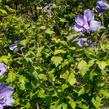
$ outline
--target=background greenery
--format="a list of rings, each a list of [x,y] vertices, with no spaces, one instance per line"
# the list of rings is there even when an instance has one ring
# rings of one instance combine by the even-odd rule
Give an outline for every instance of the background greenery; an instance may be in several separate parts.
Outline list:
[[[0,61],[4,62],[7,66],[7,72],[0,78],[0,82],[3,82],[13,87],[15,91],[13,97],[15,101],[12,108],[17,109],[65,109],[99,109],[101,106],[109,104],[109,12],[105,12],[104,14],[100,16],[96,13],[94,9],[96,5],[97,0],[53,0],[51,3],[51,0],[0,0]],[[81,36],[71,28],[75,23],[75,17],[78,15],[83,13],[85,9],[92,9],[95,13],[95,19],[102,22],[103,27],[99,31],[95,32],[90,36]],[[95,49],[89,48],[82,48],[77,45],[77,39],[81,37],[92,37],[95,47]],[[24,49],[18,53],[12,52],[8,47],[13,44],[15,40],[19,40],[23,43]],[[44,7],[52,3],[56,3],[51,9],[51,18],[49,13],[44,11],[45,9]],[[20,49],[20,45],[17,47]]]

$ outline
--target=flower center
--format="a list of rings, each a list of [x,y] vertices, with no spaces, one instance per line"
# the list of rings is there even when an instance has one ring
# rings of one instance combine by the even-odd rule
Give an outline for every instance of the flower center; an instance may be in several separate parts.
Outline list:
[[[90,26],[90,22],[88,20],[88,26]]]
[[[88,47],[89,45],[87,41],[84,41],[83,44],[85,47]]]

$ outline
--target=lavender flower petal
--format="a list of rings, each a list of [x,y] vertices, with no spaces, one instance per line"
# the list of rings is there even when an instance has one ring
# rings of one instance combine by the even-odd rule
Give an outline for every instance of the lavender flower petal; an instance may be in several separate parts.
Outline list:
[[[18,41],[14,41],[14,42],[15,43],[8,48],[12,51],[18,52],[17,44],[18,45],[19,44],[23,45],[20,41],[19,39]],[[22,50],[22,49],[21,48],[21,50]]]
[[[101,25],[101,23],[97,21],[93,20],[90,22],[90,28],[89,29],[90,31],[94,31],[98,30]]]
[[[7,105],[5,106],[12,106],[12,105],[15,101],[15,100],[9,97],[7,97],[8,101],[7,100],[5,104]]]
[[[94,49],[94,44],[92,44],[88,47],[92,47],[90,48]]]
[[[20,40],[16,40],[18,41],[14,41],[14,44],[18,44],[21,43]]]
[[[77,43],[80,47],[84,47],[84,42],[88,41],[87,40],[87,38],[80,38],[78,42]]]
[[[12,87],[5,87],[7,86],[3,83],[1,83],[0,86],[0,109],[3,109],[4,106],[12,106],[12,104],[13,104],[15,100],[11,98],[12,95],[14,91]]]
[[[4,87],[1,91],[0,89],[0,96],[2,92],[2,96],[11,97],[14,91],[12,87],[7,87],[9,88]]]
[[[83,48],[90,47],[94,49],[94,44],[92,43],[93,42],[86,39],[88,38],[80,38],[77,43],[80,47],[85,47]],[[91,42],[92,44],[90,44]],[[86,47],[86,45],[87,45],[87,46]]]
[[[84,17],[86,17],[87,21],[95,20],[94,19],[94,13],[89,9],[88,9],[84,11]]]
[[[82,15],[78,15],[75,19],[75,21],[79,26],[83,26],[84,24],[84,17]]]
[[[96,12],[101,13],[102,13],[109,9],[109,4],[104,0],[99,0],[98,2],[97,0],[97,5],[95,9]]]
[[[55,3],[51,3],[50,5],[49,3],[49,7],[53,7],[51,6],[55,5]]]
[[[9,48],[10,50],[15,51],[15,48],[17,48],[17,45],[15,44],[11,45]]]
[[[0,62],[0,78],[6,71],[7,66],[3,63],[1,62]]]
[[[3,109],[3,107],[0,103],[0,109]]]
[[[81,32],[85,32],[87,30],[85,28],[76,24],[71,28],[74,29],[76,31]]]
[[[48,12],[51,18],[51,11],[50,6],[51,8],[54,4],[55,6],[55,3],[52,3],[47,6],[45,6],[45,8],[44,12]]]
[[[2,89],[7,86],[3,83],[0,84],[0,89]]]

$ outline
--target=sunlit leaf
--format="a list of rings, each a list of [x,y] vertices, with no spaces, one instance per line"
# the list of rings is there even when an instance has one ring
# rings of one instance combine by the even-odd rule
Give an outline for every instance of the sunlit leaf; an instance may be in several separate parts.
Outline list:
[[[106,66],[106,62],[104,61],[98,61],[96,62],[101,70],[104,70]]]
[[[51,61],[55,64],[56,68],[60,63],[61,65],[61,63],[63,60],[63,58],[59,56],[53,56],[51,59]]]
[[[78,64],[78,69],[79,69],[82,76],[84,76],[87,72],[89,69],[89,67],[87,63],[83,60]]]
[[[72,86],[76,83],[76,79],[74,73],[72,72],[69,77],[68,80],[69,84]]]

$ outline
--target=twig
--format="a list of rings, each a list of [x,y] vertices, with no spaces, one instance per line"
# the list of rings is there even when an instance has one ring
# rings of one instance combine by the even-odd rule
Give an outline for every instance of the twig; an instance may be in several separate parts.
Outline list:
[[[48,46],[48,45],[46,45],[52,53],[53,54],[54,53],[52,49],[50,49],[52,48]]]

